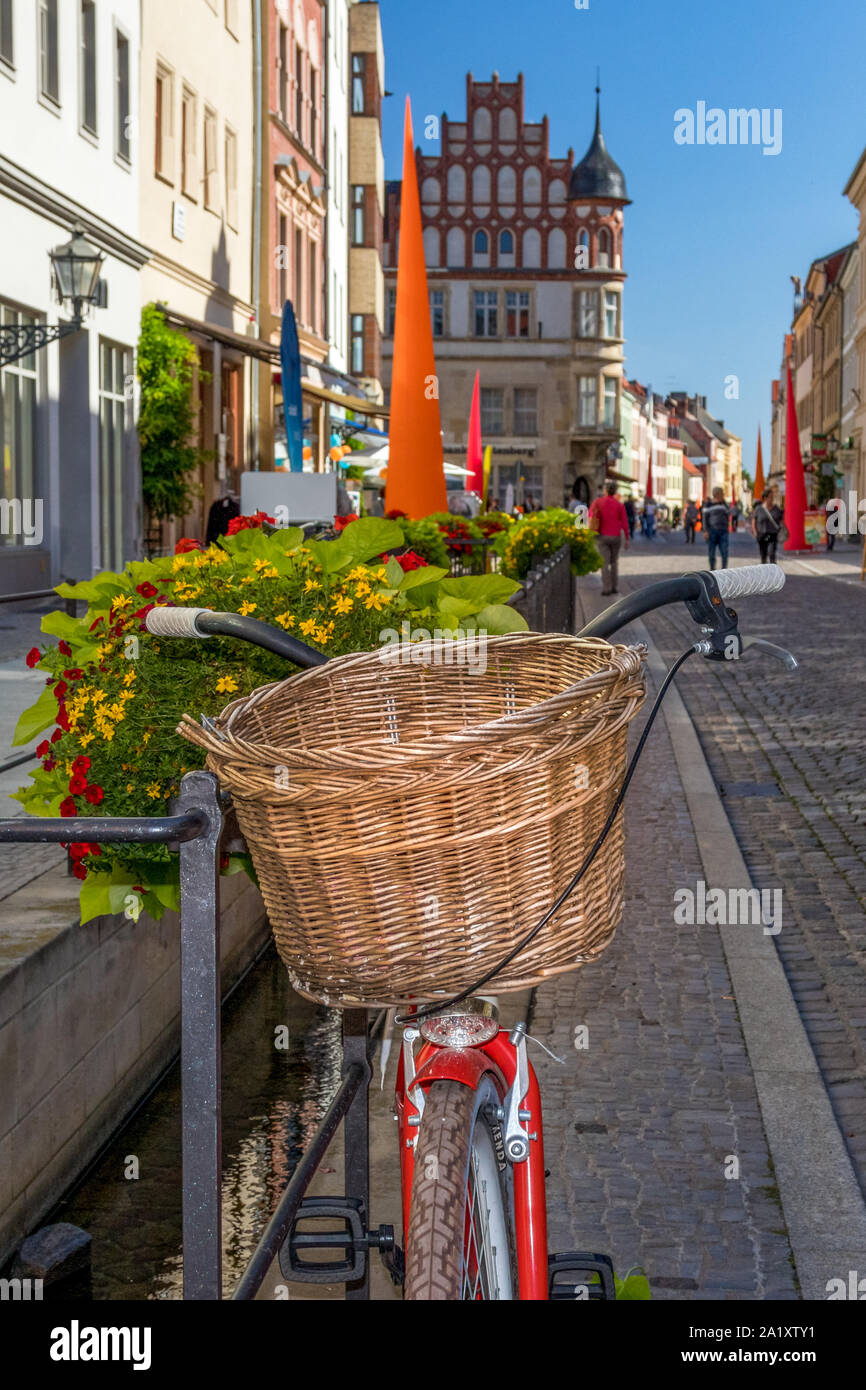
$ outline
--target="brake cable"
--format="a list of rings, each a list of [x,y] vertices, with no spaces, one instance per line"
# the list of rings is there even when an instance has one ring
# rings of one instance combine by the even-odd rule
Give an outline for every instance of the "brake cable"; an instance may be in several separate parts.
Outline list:
[[[592,864],[613,826],[665,695],[676,674],[689,657],[702,652],[701,643],[695,643],[682,653],[666,673],[628,766],[621,786],[602,829],[577,872],[537,923],[515,947],[495,966],[465,989],[448,1000],[430,1004],[416,1013],[399,1015],[394,1018],[395,1025],[416,1024],[430,1017],[436,1016],[474,995],[510,964],[524,950],[555,915],[575,890]]]

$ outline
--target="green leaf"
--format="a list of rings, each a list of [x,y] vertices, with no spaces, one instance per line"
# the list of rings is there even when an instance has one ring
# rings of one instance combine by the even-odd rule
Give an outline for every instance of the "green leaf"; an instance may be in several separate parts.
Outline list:
[[[649,1282],[645,1275],[635,1271],[640,1267],[628,1271],[623,1280],[614,1275],[617,1301],[642,1301],[651,1300],[651,1294]]]
[[[492,604],[484,607],[477,615],[477,625],[479,629],[486,629],[487,633],[492,636],[503,635],[514,632],[524,632],[529,630],[528,625],[524,617],[513,608],[503,604]]]
[[[473,600],[476,610],[486,605],[503,602],[514,594],[520,587],[520,582],[511,577],[498,574],[444,579],[441,584],[441,592],[460,598]]]
[[[116,582],[110,585],[100,581],[105,576],[98,576],[91,580],[72,584],[64,582],[56,586],[56,591],[61,597],[74,599],[85,602],[94,608],[103,607],[108,608],[113,596],[120,591],[119,576],[113,574],[111,578]]]
[[[56,636],[68,641],[80,641],[82,636],[82,621],[61,610],[54,610],[42,617],[40,626],[43,633]]]
[[[421,585],[436,583],[450,573],[446,569],[433,566],[426,566],[405,572],[399,585],[400,591],[404,593]]]
[[[22,713],[17,723],[12,742],[13,747],[29,743],[38,734],[56,722],[58,703],[51,687],[45,687],[36,702]]]
[[[81,924],[83,925],[97,916],[106,915],[115,910],[111,905],[111,886],[109,874],[91,872],[83,882],[80,891],[80,898]]]
[[[368,517],[349,523],[342,532],[338,542],[332,544],[342,544],[346,553],[352,557],[355,563],[361,563],[378,556],[387,550],[401,546],[404,539],[400,524],[382,518]]]
[[[391,588],[400,589],[404,575],[403,571],[397,560],[392,557],[387,561],[386,568],[386,582]]]
[[[478,605],[472,599],[460,598],[446,594],[440,598],[437,613],[459,619],[476,613]]]
[[[427,570],[414,571],[425,575],[425,581],[419,581],[406,592],[407,601],[411,607],[418,609],[425,609],[436,604],[440,589],[440,583],[439,579],[427,580]]]

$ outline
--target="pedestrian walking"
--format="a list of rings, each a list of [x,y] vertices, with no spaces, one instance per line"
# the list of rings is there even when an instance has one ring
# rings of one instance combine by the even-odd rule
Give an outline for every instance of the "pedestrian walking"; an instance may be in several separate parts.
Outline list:
[[[713,491],[712,502],[703,506],[702,521],[707,537],[709,548],[709,568],[713,571],[716,567],[716,556],[720,556],[721,568],[728,568],[730,509],[725,500],[724,492],[721,487],[715,487]]]
[[[628,521],[629,533],[630,539],[634,539],[633,538],[637,523],[637,517],[633,498],[629,496],[624,503],[624,507]]]
[[[617,496],[617,483],[611,479],[605,485],[605,494],[597,498],[590,507],[589,525],[596,533],[597,544],[603,560],[602,579],[602,595],[618,594],[618,557],[623,543],[626,550],[630,548],[630,532],[625,506]]]
[[[686,543],[695,543],[696,525],[698,518],[698,509],[693,500],[687,504],[684,515],[684,521],[685,539]]]
[[[652,498],[649,495],[644,502],[643,516],[645,524],[644,527],[644,533],[648,539],[652,539],[655,535],[656,521],[656,506]]]
[[[732,505],[730,523],[730,528],[732,533],[737,533],[740,516],[740,509],[739,504],[736,503]]]
[[[761,563],[775,563],[778,537],[782,522],[781,510],[773,505],[773,489],[765,489],[760,502],[754,509],[752,515],[752,529],[758,544]]]

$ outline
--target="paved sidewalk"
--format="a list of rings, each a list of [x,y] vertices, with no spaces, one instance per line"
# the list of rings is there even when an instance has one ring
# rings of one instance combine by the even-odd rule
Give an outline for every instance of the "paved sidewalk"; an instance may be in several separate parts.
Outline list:
[[[599,961],[537,990],[530,1031],[565,1060],[561,1067],[530,1045],[544,1100],[551,1247],[608,1250],[620,1275],[633,1265],[643,1265],[656,1299],[797,1299],[798,1289],[749,1060],[743,1040],[718,928],[673,923],[673,887],[702,877],[701,860],[663,719],[656,722],[626,803],[627,871],[625,914],[615,940]],[[581,1024],[589,1028],[589,1048],[576,1051],[574,1029]],[[726,1177],[734,1157],[739,1161],[739,1177]]]
[[[744,600],[739,606],[744,634],[763,637],[795,652],[801,670],[792,676],[772,659],[752,653],[736,668],[687,663],[677,682],[715,779],[725,790],[725,806],[755,885],[783,889],[783,926],[775,941],[862,1187],[866,1193],[866,791],[863,780],[866,668],[866,586],[837,560],[834,556],[783,560],[788,582],[781,593],[762,600]],[[694,638],[694,626],[684,610],[673,607],[648,615],[647,626],[668,662]],[[670,539],[650,557],[636,548],[624,565],[624,589],[682,568],[682,550]],[[751,548],[736,546],[733,557],[752,559]]]

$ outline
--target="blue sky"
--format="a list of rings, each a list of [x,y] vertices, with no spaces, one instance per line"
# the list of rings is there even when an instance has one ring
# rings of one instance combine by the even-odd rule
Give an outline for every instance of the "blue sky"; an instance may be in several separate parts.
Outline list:
[[[390,96],[384,107],[386,177],[400,178],[404,97],[411,95],[416,142],[421,142],[425,114],[465,115],[465,72],[485,81],[495,68],[505,82],[524,72],[527,120],[549,116],[551,154],[562,157],[571,145],[581,159],[592,137],[596,64],[601,68],[603,130],[611,153],[625,172],[630,198],[624,240],[626,371],[661,392],[678,388],[707,395],[710,410],[744,438],[744,465],[752,467],[757,424],[768,439],[771,380],[779,371],[783,334],[791,323],[792,273],[804,277],[812,259],[856,238],[857,213],[841,192],[866,143],[866,104],[863,100],[862,56],[866,49],[866,7],[847,0],[589,0],[587,11],[566,0],[380,0]],[[777,156],[764,155],[760,146],[676,144],[674,112],[702,101],[710,107],[782,108],[782,149]],[[725,399],[725,382],[730,375],[739,377],[739,399]]]

